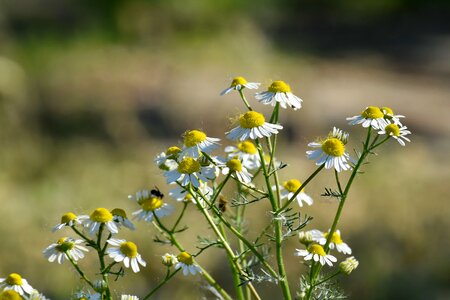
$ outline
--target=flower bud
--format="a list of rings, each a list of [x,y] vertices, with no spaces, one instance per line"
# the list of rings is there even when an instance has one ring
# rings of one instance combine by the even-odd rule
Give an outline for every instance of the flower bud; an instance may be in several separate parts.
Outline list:
[[[341,272],[347,275],[348,275],[354,270],[358,267],[359,263],[352,255],[351,257],[349,257],[344,261],[339,264],[339,268]]]

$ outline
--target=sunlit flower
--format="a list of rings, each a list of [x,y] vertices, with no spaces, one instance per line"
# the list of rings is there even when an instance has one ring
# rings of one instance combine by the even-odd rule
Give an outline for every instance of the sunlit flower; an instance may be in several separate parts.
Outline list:
[[[44,256],[48,259],[49,262],[53,262],[56,260],[60,265],[69,257],[76,261],[85,257],[83,251],[88,252],[88,249],[80,245],[84,243],[84,241],[79,239],[77,240],[67,237],[62,237],[57,242],[52,244],[46,248],[43,252]]]
[[[246,183],[250,183],[253,177],[242,164],[240,160],[235,158],[232,158],[225,163],[225,167],[221,170],[224,175],[231,173],[232,175],[230,176],[234,176],[241,182]]]
[[[177,164],[176,162],[182,150],[178,147],[177,146],[173,146],[168,148],[165,152],[160,153],[154,160],[154,161],[161,170],[167,171],[176,168]]]
[[[384,117],[387,121],[388,119],[388,123],[393,123],[400,126],[401,127],[402,125],[400,121],[400,118],[405,118],[405,116],[401,115],[395,115],[392,109],[388,107],[382,107],[380,108],[384,115]]]
[[[208,136],[203,132],[198,130],[189,130],[184,135],[184,146],[180,155],[180,159],[184,157],[188,157],[197,158],[201,156],[201,152],[210,153],[219,146],[218,142],[221,140],[217,138],[206,137]]]
[[[26,279],[22,278],[19,274],[15,273],[11,273],[5,278],[0,278],[0,289],[7,290],[12,290],[23,296],[27,294],[30,295],[34,290],[28,283]]]
[[[121,299],[119,300],[138,300],[140,299],[136,296],[132,295],[121,295]]]
[[[228,154],[228,158],[237,158],[241,160],[243,166],[250,170],[258,169],[261,165],[260,158],[256,146],[250,141],[242,141],[237,144],[237,147],[233,146],[229,146],[225,147],[224,151]]]
[[[135,216],[139,221],[143,219],[147,222],[151,222],[155,216],[161,218],[169,215],[173,212],[174,208],[173,206],[164,202],[162,198],[155,195],[148,191],[144,191],[139,192],[139,197],[136,197],[137,203],[141,206],[140,210],[133,212],[133,216]]]
[[[348,138],[348,134],[334,127],[333,130],[326,139],[318,142],[313,142],[308,144],[308,146],[319,149],[306,152],[309,159],[316,160],[316,165],[320,165],[325,164],[325,169],[335,168],[339,173],[343,170],[349,170],[351,167],[348,161],[351,160],[350,156],[345,150],[345,145]]]
[[[200,267],[195,263],[193,258],[189,253],[185,252],[182,252],[177,256],[178,262],[175,266],[176,269],[182,269],[184,275],[186,276],[190,274],[194,275],[202,272]]]
[[[244,88],[253,89],[257,89],[260,85],[260,83],[251,82],[247,82],[247,81],[245,78],[241,77],[235,77],[232,81],[230,87],[227,88],[220,93],[220,95],[224,95],[227,94],[232,91],[235,90],[239,91]]]
[[[107,243],[114,247],[107,248],[106,253],[116,262],[123,262],[125,267],[127,268],[131,267],[134,273],[138,272],[140,271],[139,264],[145,267],[146,263],[141,257],[141,256],[137,251],[137,246],[133,242],[129,242],[125,240],[121,239],[108,239]]]
[[[113,216],[113,220],[115,221],[119,228],[122,226],[126,227],[132,230],[136,229],[135,228],[133,224],[127,217],[126,213],[123,209],[117,208],[116,208],[111,211],[111,212]]]
[[[338,261],[335,257],[331,255],[326,253],[321,245],[317,244],[310,244],[312,245],[308,246],[307,250],[301,249],[296,249],[297,252],[293,255],[299,256],[303,256],[305,261],[311,260],[312,258],[315,262],[319,262],[323,265],[327,264],[332,267],[332,263]]]
[[[345,243],[343,241],[339,230],[335,230],[335,231],[332,236],[330,241],[329,248],[332,249],[336,248],[337,251],[342,253],[345,254],[351,254],[352,252],[351,248]],[[319,230],[311,230],[311,233],[315,241],[322,245],[325,245],[329,234],[328,232],[323,232]]]
[[[85,227],[87,227],[90,234],[94,234],[98,232],[102,224],[113,234],[118,233],[118,229],[117,225],[114,221],[113,216],[109,210],[105,208],[96,208],[89,216],[85,215],[78,217],[83,223]]]
[[[5,290],[0,292],[0,300],[23,300],[24,298],[17,292],[13,290]]]
[[[215,174],[214,169],[207,166],[202,166],[199,161],[191,157],[184,157],[178,164],[177,168],[173,170],[165,172],[164,175],[167,179],[167,183],[172,183],[179,182],[182,186],[186,186],[190,183],[197,188],[200,186],[201,181],[205,182],[215,178]]]
[[[282,199],[290,199],[297,191],[301,186],[301,182],[296,179],[292,179],[283,183],[280,190],[281,198]],[[303,189],[297,194],[296,199],[300,207],[302,207],[304,202],[309,205],[313,205],[313,200],[310,196],[305,193],[304,194],[304,189]],[[275,190],[275,185],[271,188]]]
[[[282,108],[286,109],[288,106],[296,110],[301,108],[302,100],[291,92],[291,87],[282,80],[275,81],[269,86],[267,91],[261,92],[256,94],[255,97],[260,102],[264,104],[269,104],[273,106],[278,102]]]
[[[381,129],[385,127],[385,126],[390,123],[384,119],[385,115],[381,110],[379,107],[372,106],[368,106],[360,115],[355,116],[346,118],[346,120],[350,121],[349,124],[351,125],[362,124],[363,127],[366,128],[370,126],[375,129]]]
[[[265,122],[264,116],[260,113],[253,111],[249,111],[239,117],[239,125],[226,133],[227,137],[232,140],[238,140],[243,141],[249,139],[254,139],[266,137],[269,137],[273,134],[277,134],[279,129],[280,131],[283,127],[282,125]]]
[[[162,256],[162,264],[168,267],[170,267],[178,263],[178,260],[176,256],[172,254],[167,253]]]
[[[354,270],[358,267],[359,263],[352,255],[351,257],[349,257],[344,261],[339,264],[339,268],[341,272],[347,275],[348,275]]]
[[[405,136],[411,134],[411,133],[407,128],[406,126],[402,126],[400,127],[396,124],[388,124],[388,125],[378,132],[378,134],[387,134],[393,138],[397,140],[400,145],[405,146],[405,141],[411,142],[409,141],[411,140]]]
[[[52,232],[54,232],[61,229],[66,226],[70,226],[69,227],[73,226],[77,224],[81,224],[81,222],[75,214],[71,212],[68,212],[61,217],[61,222],[54,227],[53,226]]]

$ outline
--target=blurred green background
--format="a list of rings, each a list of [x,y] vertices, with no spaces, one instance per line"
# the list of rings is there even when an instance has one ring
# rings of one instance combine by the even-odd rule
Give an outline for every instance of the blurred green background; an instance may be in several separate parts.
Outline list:
[[[50,230],[67,210],[83,215],[98,207],[123,207],[130,213],[138,208],[126,196],[139,189],[157,186],[166,194],[168,188],[161,173],[152,162],[154,156],[179,140],[184,130],[201,128],[211,136],[223,138],[230,120],[244,108],[236,95],[218,96],[234,76],[241,76],[267,85],[277,79],[285,80],[304,101],[301,111],[283,111],[281,121],[285,128],[282,133],[279,158],[291,165],[280,174],[284,181],[293,177],[305,178],[315,167],[305,156],[306,144],[335,125],[351,132],[351,146],[358,147],[363,134],[362,128],[348,126],[345,117],[356,115],[368,105],[391,106],[396,113],[406,115],[405,124],[413,131],[412,142],[404,148],[392,141],[373,157],[351,192],[339,227],[360,262],[360,267],[348,278],[339,280],[351,299],[450,299],[449,189],[450,109],[450,6],[448,1],[403,0],[298,1],[290,0],[231,1],[55,0],[2,0],[0,4],[0,199],[2,210],[0,221],[0,278],[17,271],[51,299],[67,299],[81,284],[67,265],[48,264],[41,251],[67,232],[51,234]],[[125,232],[120,236],[136,241],[149,267],[139,274],[130,274],[112,285],[117,292],[143,295],[164,276],[159,256],[170,250],[152,243],[155,231],[147,224],[139,223],[137,232]],[[328,229],[337,204],[320,196],[324,187],[334,183],[330,172],[323,172],[307,191],[315,200],[315,206],[302,210],[315,218],[310,228]],[[178,276],[154,299],[212,299],[199,278]],[[225,287],[231,288],[231,280],[226,271],[227,262],[220,250],[210,250],[199,259]],[[208,235],[207,226],[198,222],[195,210],[191,209],[185,222],[191,229],[180,237],[189,250],[194,252],[197,234]],[[300,244],[294,239],[286,246],[293,291],[298,286],[298,274],[306,270],[299,259],[288,254]],[[268,206],[260,205],[250,209],[252,224],[269,220]],[[266,299],[274,299],[274,285],[266,283],[258,285]],[[80,263],[88,267],[89,259]]]

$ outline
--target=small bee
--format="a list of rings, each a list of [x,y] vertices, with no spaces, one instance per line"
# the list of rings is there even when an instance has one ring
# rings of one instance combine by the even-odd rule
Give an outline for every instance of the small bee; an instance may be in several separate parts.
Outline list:
[[[150,191],[150,193],[151,195],[161,199],[164,197],[164,194],[162,193],[161,192],[158,188],[159,187],[154,186],[156,187]]]
[[[222,213],[225,213],[227,209],[227,205],[228,201],[226,200],[224,196],[221,195],[219,198],[219,202],[218,207]]]

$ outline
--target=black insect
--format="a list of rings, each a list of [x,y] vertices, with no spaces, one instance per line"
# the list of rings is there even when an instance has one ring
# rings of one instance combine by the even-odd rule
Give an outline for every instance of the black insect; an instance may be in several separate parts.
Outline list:
[[[150,191],[151,195],[152,195],[158,198],[162,199],[164,196],[163,192],[162,194],[161,191],[157,188],[159,187],[154,186],[156,187]]]

